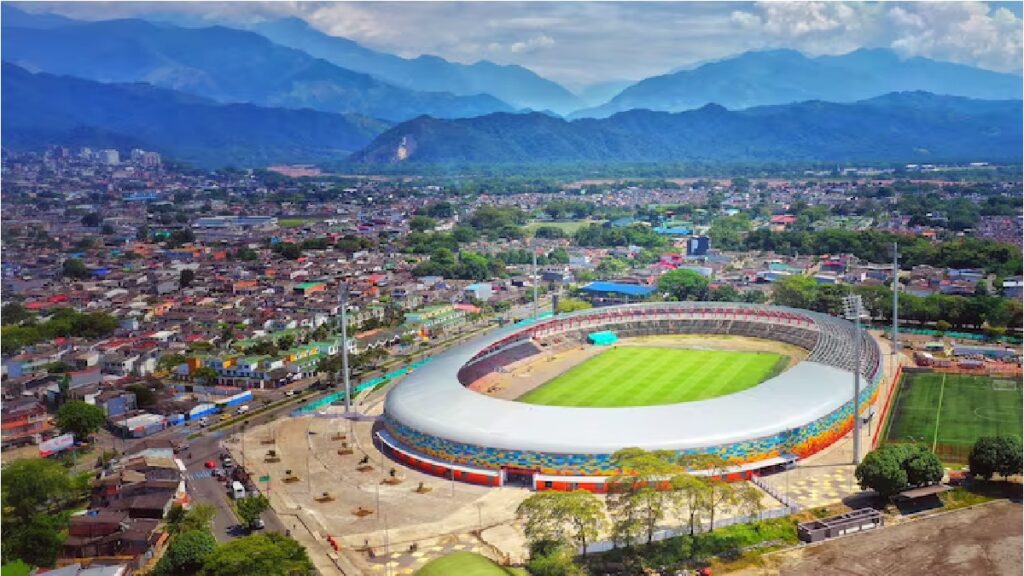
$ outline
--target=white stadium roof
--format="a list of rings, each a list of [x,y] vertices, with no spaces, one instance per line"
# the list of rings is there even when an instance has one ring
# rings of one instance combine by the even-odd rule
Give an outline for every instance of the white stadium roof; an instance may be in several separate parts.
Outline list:
[[[761,384],[741,392],[707,400],[659,406],[602,408],[542,406],[495,398],[463,387],[456,374],[482,348],[524,328],[504,328],[446,351],[396,385],[387,396],[385,411],[389,417],[424,434],[464,443],[494,448],[555,453],[611,453],[628,445],[648,449],[686,449],[719,445],[767,436],[805,425],[833,412],[853,397],[852,372],[814,361],[805,361]]]

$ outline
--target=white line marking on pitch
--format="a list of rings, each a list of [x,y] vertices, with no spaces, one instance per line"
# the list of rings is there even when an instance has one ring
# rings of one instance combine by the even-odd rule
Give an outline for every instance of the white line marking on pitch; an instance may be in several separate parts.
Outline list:
[[[939,424],[941,413],[941,408],[943,397],[944,390],[944,386],[946,379],[946,374],[943,372],[943,376],[940,389],[940,394],[936,416],[935,431],[933,437],[933,441],[932,450],[934,453],[937,443],[937,438],[939,430]]]

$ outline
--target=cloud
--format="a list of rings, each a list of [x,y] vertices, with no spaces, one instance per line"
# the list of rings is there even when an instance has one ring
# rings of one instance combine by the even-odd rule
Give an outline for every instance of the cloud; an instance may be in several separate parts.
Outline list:
[[[759,2],[750,8],[732,12],[730,20],[748,33],[759,37],[764,46],[794,48],[815,54],[844,52],[853,47],[888,47],[905,56],[921,56],[1021,74],[1022,63],[1022,19],[1005,6],[974,1],[959,2],[866,3],[812,2]]]
[[[968,2],[909,3],[833,2],[416,2],[97,2],[21,3],[26,10],[56,12],[78,18],[158,17],[180,23],[242,25],[273,18],[298,16],[325,33],[349,38],[371,48],[408,57],[431,54],[467,64],[486,58],[500,64],[519,64],[576,89],[612,78],[639,79],[756,49],[791,48],[811,55],[844,53],[863,47],[888,47],[905,56],[923,56],[1020,74],[1022,69],[1021,12],[1019,4]]]

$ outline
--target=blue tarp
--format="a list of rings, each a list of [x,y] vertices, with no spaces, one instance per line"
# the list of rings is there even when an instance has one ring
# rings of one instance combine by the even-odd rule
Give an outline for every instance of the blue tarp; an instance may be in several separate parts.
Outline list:
[[[637,285],[612,282],[594,281],[580,289],[589,293],[611,293],[637,297],[648,296],[656,290],[652,287],[642,286]]]

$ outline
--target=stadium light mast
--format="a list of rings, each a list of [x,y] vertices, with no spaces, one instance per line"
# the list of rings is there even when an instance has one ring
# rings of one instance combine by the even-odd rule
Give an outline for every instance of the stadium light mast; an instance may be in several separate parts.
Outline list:
[[[892,335],[891,339],[892,349],[892,364],[893,370],[895,370],[899,352],[898,312],[899,300],[899,291],[900,287],[899,280],[898,253],[898,243],[893,241],[893,275],[892,290],[893,294],[892,305]]]
[[[350,413],[351,409],[351,393],[349,373],[348,354],[347,323],[347,309],[348,287],[345,282],[341,282],[339,288],[339,306],[341,310],[342,354],[342,374],[345,390],[345,411],[346,415]]]
[[[851,294],[843,299],[845,317],[855,322],[854,348],[854,387],[853,410],[854,423],[853,436],[853,461],[855,465],[860,463],[861,455],[861,420],[860,416],[861,374],[861,318],[863,314],[863,301],[860,295]]]
[[[536,242],[534,241],[531,252],[532,252],[532,272],[533,294],[533,319],[536,320],[539,314],[538,309],[538,282],[537,269]]]

